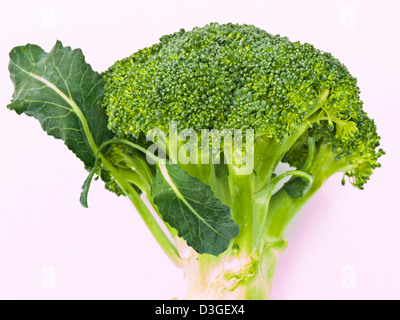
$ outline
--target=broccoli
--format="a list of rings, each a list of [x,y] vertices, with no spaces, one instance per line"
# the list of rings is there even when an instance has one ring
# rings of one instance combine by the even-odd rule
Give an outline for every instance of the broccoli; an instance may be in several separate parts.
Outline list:
[[[270,34],[252,25],[224,24],[212,23],[206,26],[161,37],[160,42],[117,62],[102,74],[93,71],[80,50],[72,50],[58,42],[49,54],[32,44],[12,49],[9,68],[15,91],[9,108],[36,118],[48,134],[62,140],[83,162],[90,174],[83,185],[80,202],[86,207],[90,183],[95,176],[100,177],[111,192],[128,197],[172,262],[183,269],[189,280],[188,299],[269,299],[276,261],[287,246],[285,231],[292,219],[329,177],[338,172],[343,174],[342,185],[346,180],[361,190],[375,168],[379,167],[378,158],[383,154],[374,122],[364,111],[357,82],[344,65],[328,53],[320,51],[309,44],[289,41],[286,37]],[[289,169],[282,173],[276,167],[285,162]],[[165,224],[161,227],[154,215],[159,216]]]

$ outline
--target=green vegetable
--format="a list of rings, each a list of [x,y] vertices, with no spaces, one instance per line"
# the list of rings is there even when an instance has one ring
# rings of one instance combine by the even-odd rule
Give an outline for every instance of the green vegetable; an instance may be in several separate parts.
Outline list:
[[[188,298],[221,299],[269,299],[276,260],[286,247],[285,230],[298,211],[333,174],[342,172],[354,186],[362,189],[375,168],[379,167],[378,158],[385,153],[379,147],[379,137],[373,120],[363,111],[356,80],[338,60],[308,44],[292,43],[286,38],[272,35],[253,26],[213,23],[207,26],[162,37],[158,43],[117,62],[101,75],[91,69],[80,50],[72,50],[58,42],[49,54],[34,44],[15,48],[10,53],[10,71],[15,90],[9,108],[36,118],[48,134],[62,140],[82,161],[90,173],[83,185],[80,201],[87,208],[89,187],[93,178],[99,175],[109,191],[129,198],[162,248],[175,264],[186,271],[189,281]],[[279,163],[287,163],[291,169],[279,175],[276,169]],[[165,223],[165,229],[159,225],[152,212],[158,215]]]

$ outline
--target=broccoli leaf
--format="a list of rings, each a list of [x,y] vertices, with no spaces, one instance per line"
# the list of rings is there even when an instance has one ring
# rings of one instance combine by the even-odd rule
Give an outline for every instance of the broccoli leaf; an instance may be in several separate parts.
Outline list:
[[[96,166],[95,164],[95,167],[90,171],[88,176],[85,180],[82,187],[82,191],[80,197],[80,203],[81,203],[83,207],[88,208],[88,194],[90,187],[92,181],[95,174]]]
[[[107,128],[107,118],[99,104],[103,94],[104,79],[86,63],[81,50],[73,50],[69,47],[64,47],[58,40],[50,53],[46,53],[43,49],[38,46],[30,44],[14,48],[10,53],[10,59],[9,70],[15,89],[13,96],[13,101],[7,106],[19,114],[24,113],[37,119],[48,134],[58,139],[62,139],[68,148],[75,153],[78,158],[82,160],[87,167],[93,167],[98,146],[103,142],[112,138],[112,133]]]
[[[153,200],[164,220],[177,230],[179,236],[186,240],[189,246],[199,253],[206,253],[214,255],[218,255],[226,250],[231,239],[235,237],[239,232],[239,228],[233,220],[230,212],[230,208],[222,204],[220,200],[215,197],[209,186],[198,179],[188,174],[178,164],[159,164],[153,186]]]
[[[284,189],[287,193],[292,199],[297,199],[302,197],[311,186],[312,182],[311,180],[300,177],[295,177],[287,182],[283,187]]]

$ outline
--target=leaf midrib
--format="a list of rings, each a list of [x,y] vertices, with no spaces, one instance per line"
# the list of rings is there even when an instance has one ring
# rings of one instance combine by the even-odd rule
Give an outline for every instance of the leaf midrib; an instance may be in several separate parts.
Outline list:
[[[207,226],[221,237],[225,237],[224,235],[219,232],[208,223],[204,218],[200,216],[194,208],[187,202],[185,198],[180,192],[175,185],[167,170],[166,166],[162,164],[158,164],[160,170],[164,178],[172,189],[179,199],[179,200],[183,202],[195,216]]]
[[[97,154],[98,148],[95,142],[86,119],[78,106],[75,101],[65,95],[57,86],[46,79],[24,69],[15,63],[12,63],[20,70],[29,76],[41,82],[58,94],[67,104],[71,106],[72,110],[77,116],[82,125],[83,130],[88,142],[88,143],[94,154]],[[69,87],[66,82],[67,89],[69,90]],[[56,67],[57,71],[59,69]]]

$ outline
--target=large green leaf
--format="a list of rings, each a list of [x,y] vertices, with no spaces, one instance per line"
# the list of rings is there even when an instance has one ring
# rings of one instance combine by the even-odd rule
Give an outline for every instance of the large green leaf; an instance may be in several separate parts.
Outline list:
[[[49,54],[38,46],[30,44],[14,48],[10,53],[9,71],[15,88],[12,102],[7,106],[19,114],[24,113],[37,119],[48,134],[63,140],[68,148],[89,167],[93,167],[98,146],[103,142],[112,138],[112,134],[107,128],[107,118],[98,103],[102,99],[104,81],[103,77],[92,69],[90,65],[86,63],[81,50],[73,50],[69,47],[64,47],[59,40]]]
[[[215,197],[210,187],[196,178],[187,174],[178,164],[159,164],[153,186],[153,200],[164,220],[177,230],[179,236],[186,240],[187,244],[199,253],[206,253],[214,255],[218,255],[226,250],[231,239],[235,237],[239,232],[239,228],[233,220],[230,212],[230,208],[222,204],[220,200]]]

